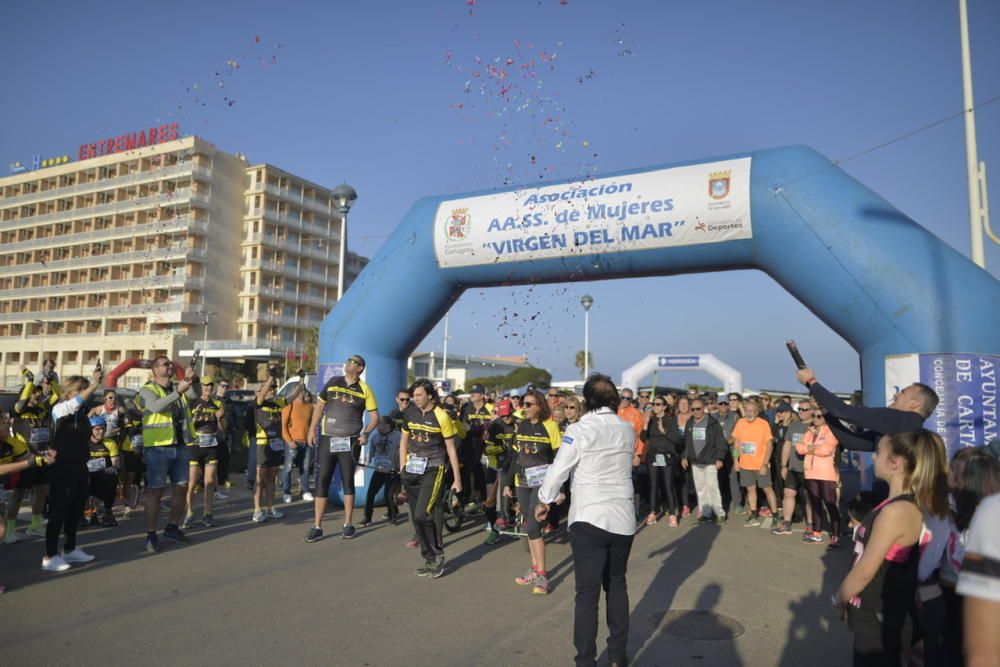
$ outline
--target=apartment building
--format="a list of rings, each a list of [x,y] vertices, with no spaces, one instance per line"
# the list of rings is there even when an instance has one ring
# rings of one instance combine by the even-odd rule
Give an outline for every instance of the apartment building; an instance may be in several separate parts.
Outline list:
[[[317,326],[336,301],[340,215],[332,208],[329,190],[266,164],[249,166],[244,156],[225,153],[201,138],[188,137],[132,148],[129,136],[80,147],[81,161],[55,161],[55,165],[0,178],[0,378],[6,387],[19,385],[21,368],[37,369],[42,358],[53,358],[61,376],[91,371],[98,358],[108,368],[128,358],[150,358],[162,353],[177,359],[178,352],[204,340],[233,342],[275,358],[301,351],[308,330]],[[347,261],[348,285],[367,261],[356,254]],[[132,386],[146,379],[147,372],[132,371],[125,382]]]

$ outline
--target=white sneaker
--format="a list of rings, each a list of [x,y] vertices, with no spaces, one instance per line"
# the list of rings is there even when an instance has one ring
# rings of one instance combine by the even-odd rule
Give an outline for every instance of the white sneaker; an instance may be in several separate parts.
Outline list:
[[[313,494],[309,492],[305,492],[302,496],[302,500],[305,501],[310,501],[308,502],[314,501],[314,498]]]
[[[283,495],[283,503],[288,504],[290,504],[293,500],[293,498],[291,494],[287,493]]]
[[[63,553],[62,556],[63,560],[68,563],[86,563],[94,560],[95,556],[87,553],[81,548],[78,547],[69,553]]]
[[[35,527],[30,526],[25,530],[25,534],[29,536],[42,537],[46,537],[46,531],[45,524]]]
[[[253,513],[252,518],[253,522],[260,523],[266,522],[267,516],[264,511],[257,511]]]
[[[220,491],[216,491],[214,494],[214,499],[219,500],[225,500],[229,498],[229,495],[224,493]]]
[[[14,544],[20,541],[20,539],[14,530],[8,530],[3,539],[3,544]]]
[[[278,511],[272,507],[268,510],[267,515],[271,518],[279,519],[285,517],[284,513]]]
[[[53,557],[43,557],[42,562],[42,568],[44,571],[55,572],[63,572],[70,569],[71,565],[64,560],[61,556],[58,555]]]

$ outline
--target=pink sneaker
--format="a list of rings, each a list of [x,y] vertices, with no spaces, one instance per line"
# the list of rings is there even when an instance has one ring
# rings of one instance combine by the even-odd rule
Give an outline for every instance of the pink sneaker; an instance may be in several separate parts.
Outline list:
[[[507,529],[508,525],[507,521],[503,518],[498,518],[494,523],[494,529],[500,531]]]
[[[677,527],[678,525],[678,521],[676,516],[674,515],[670,515],[668,525],[671,527]]]
[[[405,546],[408,548],[416,548],[420,545],[416,539],[411,539],[413,540],[408,541]]]
[[[516,578],[515,581],[518,585],[527,585],[535,582],[539,578],[539,574],[532,568],[524,575]]]
[[[686,506],[685,505],[682,509],[681,517],[682,519],[688,517],[690,514],[690,509]]]

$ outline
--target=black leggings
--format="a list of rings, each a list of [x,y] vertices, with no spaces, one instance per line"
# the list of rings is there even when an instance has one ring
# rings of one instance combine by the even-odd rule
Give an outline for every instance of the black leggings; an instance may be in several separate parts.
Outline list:
[[[118,482],[118,475],[115,473],[102,472],[90,472],[89,493],[102,502],[106,513],[111,513],[116,497]]]
[[[59,554],[58,543],[60,533],[65,533],[65,552],[75,551],[77,530],[88,496],[88,489],[90,473],[84,463],[77,464],[55,464],[48,471],[50,520],[46,527],[46,556],[51,558]]]
[[[340,465],[343,491],[345,496],[355,494],[354,476],[355,470],[355,460],[352,452],[355,446],[356,438],[351,437],[352,451],[332,453],[330,449],[330,437],[322,436],[318,448],[319,464],[315,496],[323,498],[328,497],[329,489],[336,467]]]
[[[678,514],[677,496],[674,488],[675,466],[671,465],[665,466],[659,466],[649,465],[649,484],[650,512],[655,514],[660,511],[659,493],[661,480],[663,485],[663,500],[666,506],[666,513],[672,516]]]
[[[538,493],[541,487],[516,487],[516,493],[522,518],[522,528],[527,535],[528,539],[540,539],[542,536],[540,526],[535,516],[535,507],[539,504]]]
[[[841,528],[841,519],[836,496],[836,482],[816,479],[805,479],[806,490],[812,507],[812,531],[817,532],[821,531],[824,505],[829,515],[831,530],[831,537],[839,537]]]

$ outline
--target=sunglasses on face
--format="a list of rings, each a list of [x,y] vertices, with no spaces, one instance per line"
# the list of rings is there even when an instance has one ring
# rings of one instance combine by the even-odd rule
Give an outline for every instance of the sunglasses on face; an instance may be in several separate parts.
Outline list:
[[[662,406],[660,407],[667,405],[663,402],[653,402],[652,404],[655,406]]]
[[[523,404],[526,407],[536,406],[537,404],[536,402],[532,401],[524,401]]]
[[[811,408],[799,408],[798,411],[799,412],[801,413],[810,412],[814,409]]]
[[[409,398],[397,398],[397,401],[400,402],[405,403],[410,402],[411,399]]]
[[[705,409],[702,407],[695,407],[691,408],[692,413],[693,412],[697,412],[702,411]]]
[[[576,410],[577,408],[577,407],[572,405],[568,405],[563,409],[568,410]]]

